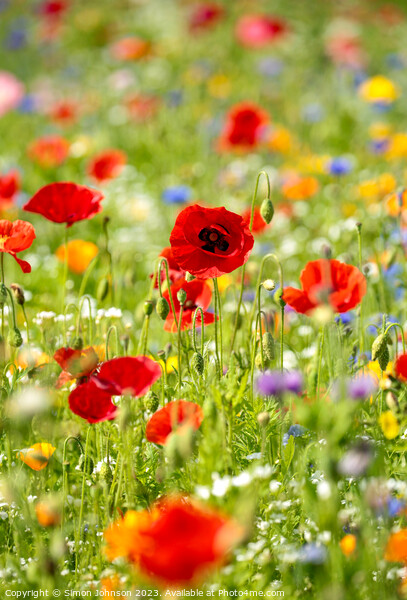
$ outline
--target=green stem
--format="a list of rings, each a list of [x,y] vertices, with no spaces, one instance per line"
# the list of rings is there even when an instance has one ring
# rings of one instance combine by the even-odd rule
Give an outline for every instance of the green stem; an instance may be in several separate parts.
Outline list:
[[[106,360],[110,360],[109,350],[109,346],[110,336],[113,330],[114,330],[115,334],[116,348],[116,353],[115,351],[116,357],[119,353],[119,346],[117,328],[115,325],[111,325],[108,330],[106,335],[105,350],[105,354]]]
[[[193,319],[193,347],[195,352],[198,352],[197,348],[196,337],[196,320],[198,312],[200,312],[201,316],[201,354],[203,357],[204,351],[204,313],[202,308],[201,307],[197,307],[194,312]]]
[[[320,331],[319,342],[318,364],[317,379],[317,387],[316,391],[317,399],[319,399],[320,393],[321,376],[322,364],[322,358],[324,342],[324,337],[325,327],[322,327]]]
[[[182,337],[181,328],[182,322],[183,306],[181,303],[180,307],[179,320],[177,327],[177,331],[178,335],[177,334],[178,342],[178,386],[180,392],[182,385],[181,362],[181,357]]]
[[[79,542],[81,538],[82,534],[82,526],[84,503],[85,489],[86,483],[86,479],[88,475],[87,471],[88,467],[88,454],[90,433],[92,428],[89,426],[87,431],[85,447],[84,462],[83,468],[84,468],[82,481],[81,500],[77,533],[76,554],[76,572],[78,566]]]
[[[63,275],[61,295],[62,295],[61,304],[61,313],[65,313],[64,312],[66,297],[66,286],[68,274],[68,229],[69,228],[65,227],[64,232],[64,251],[65,249],[64,262]]]
[[[222,315],[222,311],[220,295],[218,285],[217,279],[213,278],[214,289],[215,293],[215,303],[217,306],[217,311],[219,315],[219,339],[220,361],[220,375],[223,376],[223,338]],[[215,325],[216,327],[216,320]]]
[[[402,343],[403,349],[403,355],[405,352],[405,345],[404,332],[402,326],[398,323],[392,323],[385,329],[384,333],[385,337],[389,331],[392,327],[399,327],[401,332]],[[398,340],[397,331],[396,333],[396,358],[398,354]]]

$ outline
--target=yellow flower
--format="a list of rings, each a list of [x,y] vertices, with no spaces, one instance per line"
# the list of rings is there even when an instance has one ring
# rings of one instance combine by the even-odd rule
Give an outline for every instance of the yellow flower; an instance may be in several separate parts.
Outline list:
[[[49,443],[37,443],[29,448],[24,449],[20,451],[17,455],[20,459],[32,469],[36,471],[44,469],[47,465],[50,459],[56,448]]]
[[[73,240],[68,243],[68,267],[73,273],[82,274],[86,270],[90,263],[97,254],[99,250],[97,246],[91,242],[89,242],[82,240]],[[63,263],[65,259],[65,246],[63,245],[56,250],[56,257]]]
[[[400,93],[399,88],[389,79],[381,75],[378,75],[363,82],[358,89],[360,97],[367,102],[374,103],[382,103],[389,104],[395,101],[399,97]]]
[[[379,139],[388,138],[391,134],[391,128],[389,124],[381,122],[377,122],[372,124],[369,128],[369,134],[371,138],[375,139]]]
[[[407,157],[407,133],[396,133],[390,137],[389,141],[389,145],[388,149],[386,153],[386,159],[392,159],[403,158]]]
[[[230,94],[231,88],[231,84],[230,80],[226,75],[222,74],[217,74],[208,79],[208,90],[211,96],[215,98],[227,98]]]
[[[383,432],[384,436],[388,439],[393,439],[397,437],[399,433],[400,429],[399,423],[393,414],[390,410],[381,414],[379,418],[379,423]]]
[[[156,361],[162,368],[166,367],[166,373],[168,374],[174,372],[174,368],[177,369],[178,367],[178,357],[176,356],[171,356],[167,358],[166,362],[163,361],[165,360],[160,360]],[[153,357],[149,357],[152,358],[153,360]]]
[[[339,544],[342,552],[345,556],[349,556],[355,551],[356,547],[356,536],[352,534],[347,534],[340,540]]]
[[[284,154],[288,154],[293,148],[293,142],[291,134],[287,129],[281,126],[276,126],[272,128],[267,145],[271,151],[280,153]]]

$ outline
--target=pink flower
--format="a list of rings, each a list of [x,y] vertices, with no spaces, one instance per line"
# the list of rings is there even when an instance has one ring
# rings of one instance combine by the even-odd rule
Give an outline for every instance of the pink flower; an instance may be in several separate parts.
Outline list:
[[[24,85],[11,73],[4,71],[0,71],[0,117],[2,116],[19,105],[24,95]]]

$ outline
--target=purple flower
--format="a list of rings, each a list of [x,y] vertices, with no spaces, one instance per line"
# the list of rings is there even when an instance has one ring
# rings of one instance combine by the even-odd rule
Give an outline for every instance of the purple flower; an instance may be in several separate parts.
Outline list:
[[[260,376],[257,382],[257,386],[259,391],[262,395],[268,396],[275,395],[273,396],[280,395],[284,392],[284,374],[279,371],[271,371]]]
[[[284,381],[285,391],[288,391],[297,394],[297,395],[301,393],[303,386],[303,377],[301,372],[297,371],[290,372],[284,373]]]
[[[357,400],[363,400],[371,396],[375,392],[377,385],[374,379],[370,375],[365,375],[349,381],[347,386],[347,390],[348,394],[352,399]]]

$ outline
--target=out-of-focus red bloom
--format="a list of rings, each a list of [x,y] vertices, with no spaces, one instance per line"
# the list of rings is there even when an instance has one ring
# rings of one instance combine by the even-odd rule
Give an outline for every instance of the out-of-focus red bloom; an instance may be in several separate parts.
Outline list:
[[[50,109],[49,113],[51,120],[63,126],[70,125],[76,121],[78,112],[78,107],[74,102],[65,100],[56,102]]]
[[[128,61],[137,60],[147,56],[151,53],[151,42],[135,36],[126,37],[114,43],[111,48],[111,52],[114,58],[118,60]]]
[[[62,16],[67,10],[69,5],[67,1],[63,0],[45,0],[40,6],[40,14],[44,15],[44,16],[52,18],[56,18]]]
[[[144,122],[149,120],[155,116],[158,111],[160,103],[159,99],[155,96],[138,94],[128,97],[125,103],[129,117],[137,122]]]
[[[283,294],[283,300],[297,312],[307,314],[317,307],[328,303],[335,312],[343,313],[352,309],[358,305],[366,293],[366,279],[359,269],[355,267],[336,260],[319,259],[308,263],[300,275],[302,290],[289,287],[285,288]]]
[[[83,380],[89,377],[95,370],[99,361],[97,354],[92,347],[86,348],[82,350],[77,350],[68,347],[64,347],[57,350],[53,357],[58,364],[63,369],[59,376],[56,386],[58,388],[62,387],[64,384],[73,379]]]
[[[123,168],[127,161],[127,157],[125,153],[116,149],[109,149],[98,154],[91,160],[88,166],[88,174],[99,182],[103,182],[117,177],[122,172]]]
[[[72,226],[75,222],[91,218],[101,211],[102,207],[100,203],[104,196],[101,192],[88,187],[69,182],[57,182],[45,186],[41,188],[36,193],[23,207],[24,210],[42,215],[49,220],[56,223],[66,223],[67,228]]]
[[[366,60],[359,37],[356,35],[346,31],[344,32],[339,32],[327,39],[325,49],[328,56],[334,63],[347,66],[353,68],[361,68],[365,66]]]
[[[261,137],[265,127],[269,122],[269,118],[266,112],[254,103],[246,102],[236,104],[232,107],[227,115],[225,124],[218,140],[217,149],[222,152],[235,150],[242,151],[250,151],[255,149],[261,141]]]
[[[116,416],[117,412],[117,408],[112,402],[110,394],[100,388],[92,378],[90,380],[77,386],[69,395],[69,406],[72,412],[91,423],[95,423],[107,420],[113,420]]]
[[[212,299],[212,292],[210,286],[205,281],[196,279],[188,283],[185,279],[179,279],[172,285],[170,289],[174,304],[175,311],[178,319],[180,315],[180,304],[177,297],[178,292],[181,288],[187,293],[187,298],[184,304],[181,323],[181,330],[191,329],[193,325],[193,316],[197,307],[201,307],[204,312],[204,325],[208,325],[214,322],[214,315],[206,311]],[[171,309],[164,324],[164,330],[175,332],[177,329],[172,311]],[[196,323],[197,327],[201,325],[201,315],[199,311],[197,315]],[[169,302],[169,289],[163,293],[163,297]]]
[[[394,4],[385,4],[380,7],[377,14],[380,25],[383,25],[383,21],[386,26],[392,26],[400,24],[405,22],[405,15],[403,11],[399,7]]]
[[[160,445],[165,445],[169,436],[181,426],[188,426],[195,430],[199,429],[204,417],[201,407],[195,403],[183,400],[177,400],[169,403],[164,407],[157,411],[149,420],[146,427],[146,437],[148,441]]]
[[[167,259],[168,267],[168,271],[170,282],[173,283],[179,279],[185,278],[185,271],[181,269],[175,260],[173,256],[171,247],[165,247],[161,252],[159,256]],[[161,270],[161,283],[165,282],[166,278],[166,271],[164,263]],[[158,288],[158,278],[157,276],[154,286],[156,288]],[[151,275],[152,278],[155,275]],[[169,284],[167,281],[167,287]]]
[[[247,225],[241,216],[222,207],[216,208],[206,208],[195,204],[187,207],[181,211],[177,218],[170,236],[170,241],[174,259],[182,269],[201,279],[214,278],[233,271],[245,263],[248,259],[254,243],[253,237]]]
[[[238,42],[245,47],[254,49],[258,48],[262,48],[275,42],[281,38],[289,31],[286,23],[283,19],[274,16],[253,14],[255,15],[245,15],[240,18],[236,24],[235,33]]]
[[[20,188],[20,176],[17,170],[13,170],[4,175],[0,175],[0,209],[4,209],[9,207],[13,203],[15,195],[16,195]]]
[[[252,233],[259,233],[259,234],[263,233],[266,228],[268,228],[268,224],[264,220],[261,215],[259,207],[255,207],[254,211],[254,215],[252,227]],[[249,228],[250,224],[251,212],[251,208],[247,208],[249,209],[245,210],[242,216],[244,221]]]
[[[34,141],[28,148],[28,155],[31,160],[43,168],[54,168],[63,164],[68,156],[70,146],[67,140],[60,136],[55,135],[53,136],[45,136]]]
[[[160,585],[170,584],[181,585],[198,581],[204,577],[208,571],[224,564],[230,551],[243,537],[244,529],[229,518],[188,498],[175,496],[162,499],[148,511],[128,511],[123,519],[112,524],[104,533],[107,544],[106,553],[110,560],[122,557],[137,565],[143,574],[151,578]]]
[[[0,70],[0,117],[17,107],[23,98],[24,97],[25,89],[23,83],[18,80],[12,73]]]
[[[162,373],[159,364],[148,357],[142,356],[136,357],[121,357],[110,360],[102,364],[97,377],[94,381],[101,388],[113,395],[129,395],[138,397],[146,394],[152,385],[160,378]]]
[[[407,383],[407,353],[405,354],[401,354],[397,359],[395,363],[395,371],[396,377],[405,383]]]
[[[200,2],[192,7],[189,17],[189,30],[194,33],[198,31],[209,29],[215,26],[224,15],[224,8],[219,4],[212,2]]]
[[[28,222],[20,220],[17,220],[13,222],[6,220],[0,220],[0,252],[8,253],[14,258],[25,274],[31,272],[31,267],[28,262],[20,259],[16,256],[16,254],[29,248],[36,237],[34,227]]]

